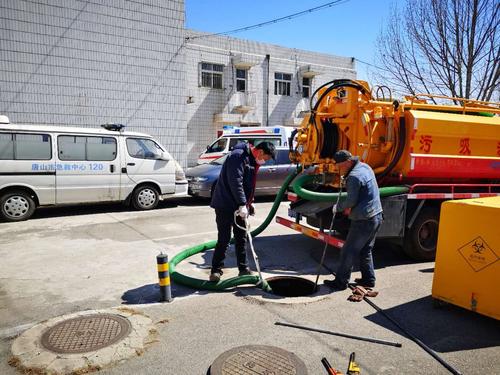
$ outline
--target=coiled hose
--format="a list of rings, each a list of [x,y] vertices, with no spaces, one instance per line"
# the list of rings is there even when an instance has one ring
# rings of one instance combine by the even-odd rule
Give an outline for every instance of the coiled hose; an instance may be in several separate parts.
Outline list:
[[[266,291],[270,291],[270,287],[265,280],[261,283],[260,277],[254,275],[238,276],[215,282],[195,278],[179,273],[175,268],[178,263],[187,258],[198,253],[215,248],[217,241],[213,240],[189,248],[180,252],[169,263],[170,275],[173,281],[180,284],[197,289],[220,291],[242,285],[255,285],[259,286]],[[310,191],[303,188],[303,186],[313,181],[316,176],[312,175],[304,175],[296,179],[292,185],[294,192],[302,198],[310,200],[321,201],[330,201],[334,202],[339,198],[337,193],[322,193]],[[272,207],[268,215],[262,224],[252,231],[251,235],[255,237],[264,231],[270,223],[276,212],[280,204],[285,192],[289,185],[301,170],[301,167],[297,167],[285,180],[277,195]],[[400,186],[394,187],[386,187],[380,189],[380,196],[383,197],[400,194],[408,192],[408,187]],[[346,194],[342,192],[340,199],[345,198]],[[233,238],[230,243],[234,243]]]
[[[261,282],[259,276],[250,275],[234,277],[216,282],[212,282],[187,276],[182,274],[175,270],[176,265],[183,260],[191,256],[204,251],[215,248],[217,241],[213,240],[208,242],[191,247],[177,254],[169,263],[171,279],[177,283],[197,289],[212,290],[223,290],[241,285],[250,284],[257,285]],[[258,235],[265,230],[276,213],[286,190],[288,186],[300,171],[297,167],[285,180],[277,195],[272,207],[268,215],[262,224],[250,233],[254,237]],[[270,291],[269,285],[264,281],[261,286],[265,291]],[[233,238],[230,243],[234,243]]]

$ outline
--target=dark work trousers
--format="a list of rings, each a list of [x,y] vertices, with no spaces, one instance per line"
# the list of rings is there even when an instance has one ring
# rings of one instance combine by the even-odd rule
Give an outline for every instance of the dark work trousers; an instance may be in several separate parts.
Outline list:
[[[350,279],[353,264],[356,258],[359,258],[359,263],[362,279],[367,282],[371,282],[375,283],[375,275],[372,254],[372,250],[374,246],[376,235],[383,221],[383,215],[380,213],[369,219],[363,220],[352,220],[346,240],[341,250],[340,259],[340,263],[338,267],[335,280],[338,285],[343,287],[347,285]]]
[[[234,212],[217,209],[215,209],[218,234],[217,243],[214,252],[212,262],[212,268],[211,272],[221,272],[224,265],[224,261],[231,237],[231,227],[233,230],[235,241],[235,247],[238,269],[241,271],[247,269],[248,266],[246,258],[246,252],[245,248],[246,242],[246,231],[243,230],[237,227],[234,222]],[[244,228],[245,224],[244,220],[239,216],[237,216],[237,224]]]

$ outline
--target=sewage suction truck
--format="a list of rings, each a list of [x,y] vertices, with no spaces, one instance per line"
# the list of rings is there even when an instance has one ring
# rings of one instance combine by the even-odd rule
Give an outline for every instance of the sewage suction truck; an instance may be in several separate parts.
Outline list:
[[[392,240],[399,244],[410,257],[420,260],[432,260],[435,256],[441,202],[446,200],[500,195],[500,103],[495,103],[425,94],[408,96],[401,100],[394,100],[389,88],[381,86],[371,89],[365,81],[335,80],[322,85],[312,96],[310,111],[293,135],[295,141],[290,143],[290,158],[308,171],[291,184],[289,218],[277,217],[276,221],[302,233],[341,248],[349,223],[345,216],[336,214],[331,232],[332,207],[337,199],[341,180],[333,158],[336,151],[346,149],[373,168],[380,188],[384,212],[384,222],[377,237]]]

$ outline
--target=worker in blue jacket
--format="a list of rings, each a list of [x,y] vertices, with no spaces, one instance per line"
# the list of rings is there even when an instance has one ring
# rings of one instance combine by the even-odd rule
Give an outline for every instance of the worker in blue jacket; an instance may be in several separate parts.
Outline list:
[[[240,227],[245,227],[245,221],[253,208],[252,203],[255,190],[256,180],[258,168],[268,160],[275,157],[275,148],[273,143],[264,141],[255,146],[242,142],[238,143],[225,160],[211,200],[211,207],[215,209],[218,237],[213,256],[211,272],[209,280],[215,282],[219,281],[223,273],[224,261],[231,237],[231,227],[234,233],[236,257],[240,276],[251,274],[246,258],[246,232],[236,226],[234,213],[237,212],[236,222]]]
[[[350,280],[352,268],[355,258],[359,256],[359,263],[361,278],[355,280],[356,284],[366,287],[374,287],[376,280],[372,255],[372,251],[377,233],[383,221],[382,207],[376,178],[370,166],[360,161],[347,150],[340,150],[334,154],[334,159],[341,175],[345,182],[347,195],[346,199],[333,207],[334,212],[343,212],[348,215],[351,222],[346,240],[341,250],[340,263],[334,280],[325,280],[324,284],[335,290],[343,290],[347,288]]]

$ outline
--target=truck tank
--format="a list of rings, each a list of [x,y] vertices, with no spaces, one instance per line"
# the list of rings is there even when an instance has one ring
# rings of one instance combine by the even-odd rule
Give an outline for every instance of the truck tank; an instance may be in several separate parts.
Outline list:
[[[389,89],[385,87],[377,87],[374,94],[365,81],[335,80],[317,89],[311,100],[311,111],[305,118],[297,132],[295,146],[291,153],[292,160],[306,166],[316,165],[315,173],[327,175],[337,173],[333,157],[337,150],[346,149],[373,168],[380,184],[449,183],[473,183],[500,181],[500,104],[424,94],[404,98],[400,101],[392,99]]]

